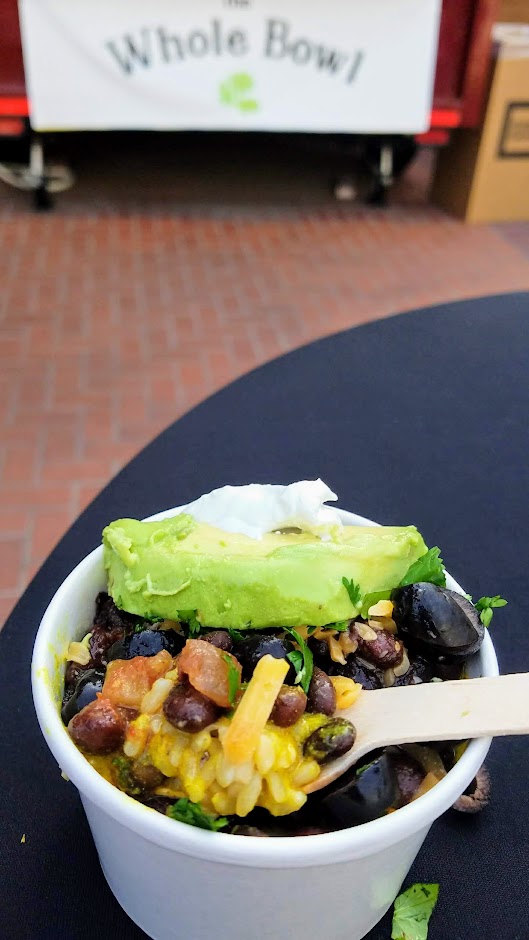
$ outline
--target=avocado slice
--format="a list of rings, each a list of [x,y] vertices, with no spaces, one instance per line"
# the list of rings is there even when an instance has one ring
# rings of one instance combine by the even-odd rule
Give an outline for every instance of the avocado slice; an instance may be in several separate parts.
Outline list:
[[[178,611],[196,610],[199,622],[205,626],[246,629],[272,627],[322,626],[357,616],[365,594],[393,588],[398,585],[411,564],[427,551],[426,545],[415,527],[335,527],[322,538],[307,532],[270,533],[258,540],[239,534],[229,533],[181,514],[161,521],[143,522],[132,519],[121,519],[113,522],[103,530],[104,561],[108,574],[108,589],[118,607],[145,618],[159,617],[178,620]],[[352,579],[360,588],[358,606],[354,606],[342,578]]]

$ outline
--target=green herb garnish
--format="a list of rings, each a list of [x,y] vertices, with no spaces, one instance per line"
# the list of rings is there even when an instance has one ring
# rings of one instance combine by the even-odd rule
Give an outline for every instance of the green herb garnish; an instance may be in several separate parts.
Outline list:
[[[376,763],[376,760],[375,760],[356,768],[355,769],[355,774],[357,777],[359,776]]]
[[[222,657],[228,666],[228,694],[230,705],[233,706],[240,687],[240,674],[234,664],[233,659],[228,653],[223,652]]]
[[[444,570],[439,547],[432,547],[423,555],[412,564],[399,584],[400,587],[405,586],[419,582],[429,582],[442,587],[446,587],[446,576]]]
[[[342,582],[348,593],[351,602],[354,607],[358,609],[360,605],[361,595],[361,590],[359,585],[355,585],[354,581],[343,577]]]
[[[115,769],[118,782],[118,788],[130,795],[137,795],[141,793],[141,789],[133,777],[131,770],[131,762],[125,757],[116,757],[112,759],[112,765]]]
[[[305,641],[297,631],[289,628],[286,632],[295,640],[300,649],[287,654],[287,658],[294,667],[296,673],[295,684],[300,684],[305,693],[308,693],[313,671],[313,656],[312,652]]]
[[[195,610],[184,610],[180,611],[177,611],[177,618],[180,623],[184,622],[183,625],[187,627],[187,638],[191,639],[196,638],[201,634],[202,627],[197,618]]]
[[[386,600],[390,598],[391,592],[391,588],[377,592],[373,592],[364,596],[361,611],[361,617],[367,620],[369,609],[381,600]]]
[[[428,924],[432,913],[437,901],[439,890],[439,884],[414,884],[395,899],[394,910],[391,936],[392,940],[426,940],[428,932]]]
[[[491,622],[493,615],[493,610],[497,608],[504,607],[509,602],[497,595],[492,597],[486,596],[483,597],[478,600],[475,605],[476,610],[480,613],[480,619],[483,625],[488,628]]]
[[[136,633],[143,632],[146,628],[144,623],[137,623],[134,627],[134,628],[133,632]]]
[[[339,632],[346,632],[349,626],[349,621],[342,621],[327,625],[328,629]]]
[[[229,627],[228,632],[233,642],[236,643],[242,642],[245,638],[242,633],[234,628]]]
[[[199,803],[193,803],[187,798],[181,798],[168,808],[167,814],[173,819],[198,828],[213,831],[217,831],[228,825],[228,819],[225,817],[217,817],[205,811]]]

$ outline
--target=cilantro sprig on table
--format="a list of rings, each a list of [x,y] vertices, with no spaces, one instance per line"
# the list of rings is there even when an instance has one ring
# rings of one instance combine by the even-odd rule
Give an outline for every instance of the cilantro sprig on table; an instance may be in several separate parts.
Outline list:
[[[414,884],[395,899],[394,910],[391,936],[392,940],[426,940],[428,932],[428,924],[438,898],[439,884]]]
[[[167,814],[174,820],[199,828],[212,831],[218,831],[228,825],[228,819],[225,817],[217,817],[205,811],[202,807],[200,803],[194,803],[185,797],[179,799],[172,805],[168,809]]]

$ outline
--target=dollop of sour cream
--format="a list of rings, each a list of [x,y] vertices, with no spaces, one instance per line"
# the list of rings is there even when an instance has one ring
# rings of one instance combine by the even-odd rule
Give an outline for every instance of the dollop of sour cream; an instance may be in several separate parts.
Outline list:
[[[188,513],[197,520],[221,528],[226,531],[243,534],[259,540],[265,533],[287,528],[294,527],[310,532],[314,531],[321,537],[325,538],[325,529],[342,525],[337,510],[324,504],[337,499],[337,495],[320,479],[312,481],[304,480],[287,485],[265,484],[252,484],[237,486],[229,485],[216,489],[184,507],[179,511]]]

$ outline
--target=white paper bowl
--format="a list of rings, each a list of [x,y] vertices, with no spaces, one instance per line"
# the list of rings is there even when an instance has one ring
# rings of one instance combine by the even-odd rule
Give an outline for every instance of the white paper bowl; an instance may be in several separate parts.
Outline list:
[[[32,664],[33,697],[39,722],[48,745],[63,772],[78,787],[108,885],[127,914],[155,940],[294,940],[306,940],[316,932],[327,940],[359,940],[375,925],[392,903],[434,820],[450,807],[470,783],[487,755],[491,739],[474,740],[444,779],[422,797],[389,816],[349,829],[327,834],[292,838],[253,838],[205,831],[171,820],[120,792],[99,775],[76,748],[62,723],[60,713],[65,652],[71,640],[83,637],[92,623],[95,595],[106,587],[101,546],[79,563],[59,588],[44,615],[36,638]],[[498,674],[498,664],[488,633],[479,654],[474,657],[468,670],[472,676]],[[374,525],[368,520],[341,510],[343,522],[356,525]],[[177,513],[174,508],[151,518],[160,518]],[[448,587],[461,590],[453,579],[447,577]]]

